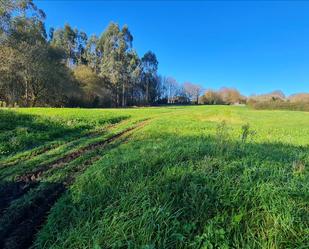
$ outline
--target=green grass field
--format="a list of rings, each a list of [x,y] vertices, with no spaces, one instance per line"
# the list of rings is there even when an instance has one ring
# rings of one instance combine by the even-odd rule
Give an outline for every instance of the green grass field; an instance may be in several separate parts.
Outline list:
[[[127,248],[159,249],[176,248],[309,248],[309,113],[286,111],[258,111],[243,107],[221,106],[179,106],[173,107],[118,109],[54,109],[44,108],[0,110],[0,248],[92,248],[96,249]]]

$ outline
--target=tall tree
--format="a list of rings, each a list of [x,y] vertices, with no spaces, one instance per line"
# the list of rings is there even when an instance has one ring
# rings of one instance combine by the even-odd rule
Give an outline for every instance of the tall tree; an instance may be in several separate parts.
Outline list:
[[[128,56],[132,49],[132,45],[133,37],[130,32],[126,25],[120,30],[118,24],[111,23],[99,39],[98,45],[99,51],[103,54],[102,58],[101,69],[101,75],[103,75],[110,79],[114,90],[115,100],[115,105],[118,106],[120,105],[120,96],[122,96],[122,106],[125,106],[126,98],[126,93],[127,85],[129,81],[129,74],[128,70],[130,61]]]
[[[166,94],[168,99],[168,103],[173,103],[173,101],[175,98],[178,91],[179,85],[177,81],[172,77],[166,77],[165,79],[164,77],[164,82],[166,89],[167,93]]]
[[[69,24],[65,24],[64,28],[60,28],[53,32],[53,39],[51,40],[51,44],[56,47],[60,48],[64,50],[66,55],[66,63],[67,67],[72,68],[74,64],[81,64],[85,63],[84,54],[85,48],[87,41],[87,36],[84,32],[80,32],[76,29],[73,29]]]
[[[207,89],[201,99],[202,100],[202,104],[212,104],[210,105],[222,104],[223,102],[223,101],[220,96],[219,93],[211,89]]]
[[[99,66],[101,62],[102,58],[102,54],[98,48],[98,40],[97,36],[93,35],[92,36],[91,35],[87,41],[87,43],[85,49],[85,57],[87,64],[94,72],[98,74],[100,69]]]
[[[70,82],[70,73],[62,63],[63,55],[58,49],[53,48],[48,44],[47,39],[44,22],[45,14],[35,6],[31,0],[24,0],[22,1],[11,1],[9,5],[1,5],[1,12],[6,14],[5,24],[1,23],[2,37],[0,51],[0,70],[1,74],[0,79],[0,83],[1,87],[6,93],[4,97],[9,103],[17,102],[21,105],[28,106],[32,106],[38,103],[43,104],[50,104],[54,105],[56,101],[62,101],[58,97],[62,96],[64,86]]]
[[[139,86],[141,74],[141,71],[140,60],[135,50],[131,51],[133,52],[128,53],[128,58],[129,62],[127,70],[128,77],[127,90],[127,98],[125,98],[126,104],[125,102],[126,105],[129,97],[130,97],[130,104],[133,105],[133,104],[138,102],[138,98],[140,97],[139,90]]]
[[[224,87],[220,89],[218,93],[220,96],[220,97],[225,104],[231,104],[240,103],[242,99],[242,97],[238,90],[233,88],[230,88]]]
[[[153,52],[149,51],[142,57],[141,61],[142,71],[142,78],[143,82],[145,85],[145,102],[150,105],[150,100],[151,90],[155,90],[155,85],[157,82],[157,77],[156,79],[158,67],[158,61],[155,54]]]
[[[45,19],[45,13],[40,9],[36,7],[32,0],[1,0],[0,5],[0,42],[3,42],[15,32],[16,35],[17,31],[22,31],[22,28],[27,28],[27,25],[24,26],[20,25],[22,21],[27,21],[32,22],[36,24],[42,28],[43,24],[43,20]]]
[[[77,35],[76,42],[77,43],[76,46],[77,51],[76,52],[76,64],[79,65],[83,65],[87,64],[86,48],[88,39],[87,35],[85,32],[76,30],[77,31],[75,31]]]
[[[138,104],[152,104],[159,101],[165,92],[165,86],[161,77],[157,76],[158,61],[154,53],[148,51],[141,60],[132,46],[133,36],[125,24],[121,29],[117,23],[111,23],[100,37],[92,36],[88,39],[87,34],[66,24],[63,28],[55,30],[51,28],[47,37],[44,22],[45,14],[30,0],[1,0],[0,6],[0,98],[10,103],[17,102],[21,105],[29,106],[38,105],[61,105],[66,101],[74,106],[89,105],[91,96],[98,97],[102,105],[124,106]],[[81,104],[75,102],[79,97]],[[83,101],[88,98],[88,102]]]
[[[198,103],[199,97],[201,93],[201,86],[189,82],[185,82],[183,86],[184,86],[184,89],[186,93],[191,101],[196,103],[197,105]]]

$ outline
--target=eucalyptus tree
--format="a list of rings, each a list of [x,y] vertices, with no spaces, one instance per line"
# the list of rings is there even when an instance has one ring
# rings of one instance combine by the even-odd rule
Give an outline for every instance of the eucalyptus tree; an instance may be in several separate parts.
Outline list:
[[[54,27],[50,27],[48,34],[48,40],[50,43],[53,39],[55,30]]]
[[[83,65],[87,64],[86,49],[88,38],[87,34],[85,32],[76,30],[77,31],[75,31],[77,35],[76,42],[76,64],[81,65]]]
[[[86,33],[77,29],[73,29],[69,24],[65,24],[65,26],[56,30],[52,30],[51,29],[52,33],[50,33],[51,44],[56,47],[63,49],[66,55],[66,63],[67,67],[71,68],[75,65],[87,64],[87,60],[86,51],[88,42],[88,38]]]
[[[0,3],[0,42],[4,42],[12,33],[12,31],[16,31],[16,21],[21,20],[36,21],[40,23],[42,27],[42,20],[45,19],[45,13],[34,4],[32,0],[1,0]],[[20,25],[19,28],[23,28]]]
[[[128,53],[128,60],[129,60],[127,69],[127,73],[129,77],[127,87],[128,87],[127,91],[128,95],[124,100],[126,106],[129,97],[130,97],[129,102],[131,105],[136,104],[140,102],[141,94],[140,81],[141,83],[141,61],[137,54],[135,50],[131,51],[133,52]]]
[[[142,76],[142,81],[144,85],[145,93],[145,100],[146,104],[150,104],[151,91],[155,90],[156,78],[158,67],[158,61],[155,54],[153,52],[149,51],[141,58]]]
[[[101,75],[106,76],[110,81],[112,85],[114,92],[114,103],[117,107],[122,102],[122,106],[126,106],[126,92],[128,84],[130,77],[128,70],[130,61],[129,59],[129,55],[132,51],[132,45],[133,37],[130,32],[126,25],[120,29],[119,25],[115,23],[110,23],[107,28],[101,36],[98,42],[98,49],[103,54],[102,58],[100,70]],[[122,101],[119,99],[122,95]]]
[[[106,30],[102,34],[98,42],[98,48],[102,55],[102,60],[100,66],[100,75],[105,77],[109,79],[111,86],[113,90],[114,100],[114,105],[119,106],[119,85],[121,81],[121,73],[119,65],[119,61],[117,53],[117,50],[119,46],[119,36],[120,30],[118,24],[114,23],[110,23]]]
[[[63,49],[65,53],[66,57],[66,63],[67,67],[72,67],[74,63],[75,59],[75,53],[77,41],[77,35],[75,30],[73,30],[69,24],[65,24],[64,28],[60,28],[54,31],[53,36],[51,43],[54,46]]]
[[[93,36],[90,36],[85,47],[85,55],[86,63],[94,72],[98,74],[100,69],[100,65],[102,58],[102,54],[97,45],[98,45],[98,37],[95,35],[91,35]]]
[[[52,27],[47,35],[45,28],[45,13],[36,6],[32,0],[0,0],[0,101],[4,100],[10,103],[18,102],[19,105],[29,106],[38,105],[63,105],[65,100],[72,104],[78,96],[83,100],[96,95],[100,98],[100,103],[109,106],[123,106],[146,103],[151,105],[161,97],[163,83],[157,75],[158,62],[154,53],[148,51],[141,60],[132,46],[133,37],[127,25],[120,27],[115,23],[111,23],[99,38],[95,36],[88,37],[86,33],[73,28],[68,24],[56,30]],[[79,102],[75,105],[80,106]]]

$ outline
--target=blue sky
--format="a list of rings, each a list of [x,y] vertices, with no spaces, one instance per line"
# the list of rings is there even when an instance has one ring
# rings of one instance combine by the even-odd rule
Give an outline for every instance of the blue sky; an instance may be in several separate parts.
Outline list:
[[[90,34],[101,34],[111,20],[117,22],[121,25],[127,24],[134,37],[133,45],[141,57],[148,50],[155,52],[159,61],[159,73],[166,76],[172,76],[180,83],[187,81],[200,84],[204,87],[217,89],[223,86],[238,88],[243,94],[249,95],[253,93],[258,94],[280,89],[289,94],[300,92],[309,92],[309,1],[247,1],[234,2],[230,1],[134,1],[76,1],[43,0],[34,2],[47,13],[46,26],[60,27],[67,23]]]

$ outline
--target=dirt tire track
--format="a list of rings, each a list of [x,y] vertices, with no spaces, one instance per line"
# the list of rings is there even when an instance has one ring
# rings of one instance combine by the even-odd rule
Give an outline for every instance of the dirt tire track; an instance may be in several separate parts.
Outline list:
[[[134,126],[129,128],[117,134],[112,136],[109,138],[87,146],[66,155],[66,156],[57,159],[47,164],[42,165],[37,169],[35,171],[29,172],[16,178],[14,183],[2,188],[0,191],[1,204],[0,205],[0,216],[4,210],[8,207],[11,202],[17,199],[28,192],[32,188],[38,185],[39,180],[46,171],[57,168],[61,167],[72,161],[77,158],[83,154],[112,142],[121,136],[125,134],[142,126],[144,122],[142,122]]]
[[[0,168],[3,169],[7,168],[8,167],[16,166],[19,162],[23,160],[27,160],[34,157],[42,154],[46,152],[55,148],[57,148],[58,144],[52,144],[48,145],[40,147],[37,148],[28,155],[21,156],[15,160],[10,161],[6,163],[0,165]]]
[[[25,194],[26,193],[32,188],[38,185],[36,184],[38,183],[31,183],[17,182],[15,183],[3,183],[1,187],[0,185],[0,201],[1,199],[0,206],[0,216],[1,216],[3,212],[13,200],[18,198]]]
[[[19,162],[23,160],[27,160],[45,153],[46,152],[57,148],[61,146],[75,142],[84,138],[90,138],[104,134],[108,129],[116,125],[116,124],[106,126],[103,130],[98,130],[90,131],[82,135],[80,135],[74,136],[67,140],[68,141],[63,141],[63,143],[57,144],[49,144],[40,146],[35,149],[28,155],[21,156],[15,160],[13,160],[3,164],[0,164],[0,169],[4,169],[8,167],[16,166]]]
[[[44,221],[47,214],[52,206],[60,196],[65,190],[65,187],[61,184],[55,184],[45,189],[32,201],[30,205],[23,206],[20,211],[19,209],[17,215],[13,216],[6,226],[0,228],[0,248],[7,249],[19,248],[21,249],[30,247],[37,231],[37,230]]]
[[[68,176],[62,183],[53,184],[42,191],[29,205],[22,207],[22,209],[18,211],[18,214],[13,217],[5,227],[0,227],[0,248],[9,249],[13,248],[16,249],[22,249],[29,248],[32,244],[36,234],[46,219],[49,211],[58,199],[65,191],[69,185],[73,183],[77,175],[82,172],[88,167],[101,158],[101,156],[95,156],[83,162],[83,167],[75,171],[73,175]],[[49,164],[40,167],[40,169],[22,176],[18,180],[27,184],[36,184],[43,173],[50,169],[63,166],[84,154],[100,148],[103,148],[124,136],[129,137],[132,131],[135,131],[145,126],[147,120],[141,122],[136,125],[114,135],[104,140],[87,146],[65,156]]]
[[[91,144],[88,145],[70,153],[47,164],[41,166],[35,170],[31,172],[29,172],[16,178],[17,181],[21,181],[26,183],[29,182],[33,182],[38,180],[43,174],[45,172],[48,170],[61,167],[69,162],[74,160],[83,154],[100,147],[110,143],[127,133],[138,128],[139,128],[145,124],[145,122],[142,122],[137,125],[129,128],[123,131],[111,136],[111,137],[101,141]]]

